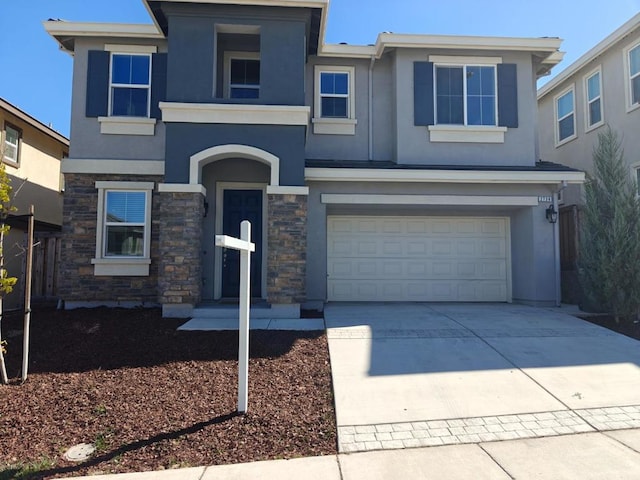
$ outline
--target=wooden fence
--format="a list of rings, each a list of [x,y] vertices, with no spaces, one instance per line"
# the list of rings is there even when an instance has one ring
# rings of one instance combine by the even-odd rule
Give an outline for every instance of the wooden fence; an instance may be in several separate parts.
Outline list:
[[[32,298],[35,300],[45,300],[57,298],[58,286],[58,279],[61,243],[61,233],[48,233],[36,232],[34,238],[33,278],[32,279]]]

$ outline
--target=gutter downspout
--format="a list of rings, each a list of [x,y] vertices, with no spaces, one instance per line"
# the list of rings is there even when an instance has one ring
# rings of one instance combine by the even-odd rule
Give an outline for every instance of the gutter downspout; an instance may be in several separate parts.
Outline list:
[[[554,256],[555,274],[556,296],[556,307],[560,307],[562,298],[561,287],[561,276],[560,253],[559,223],[558,221],[557,222],[553,224]],[[555,211],[558,212],[558,220],[560,217],[558,203],[558,196],[567,186],[567,182],[563,180],[560,186],[553,196],[553,206]]]
[[[375,61],[375,55],[372,55],[370,62],[368,76],[368,160],[371,161],[373,160],[373,69]]]

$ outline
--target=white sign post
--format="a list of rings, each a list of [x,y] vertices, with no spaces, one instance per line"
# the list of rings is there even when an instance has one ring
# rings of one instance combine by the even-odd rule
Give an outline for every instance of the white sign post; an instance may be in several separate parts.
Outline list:
[[[240,239],[223,235],[216,235],[215,240],[215,245],[221,247],[234,249],[240,251],[240,276],[239,321],[239,365],[238,388],[238,413],[246,413],[248,401],[248,373],[249,351],[249,324],[250,302],[250,253],[255,251],[255,244],[251,242],[251,223],[246,220],[241,222],[241,232]]]

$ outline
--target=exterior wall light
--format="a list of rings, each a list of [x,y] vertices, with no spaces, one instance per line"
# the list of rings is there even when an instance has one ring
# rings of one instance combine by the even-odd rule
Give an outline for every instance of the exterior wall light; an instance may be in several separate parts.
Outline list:
[[[551,204],[545,211],[545,216],[549,223],[554,224],[557,222],[558,217],[558,213],[555,209],[553,204]]]

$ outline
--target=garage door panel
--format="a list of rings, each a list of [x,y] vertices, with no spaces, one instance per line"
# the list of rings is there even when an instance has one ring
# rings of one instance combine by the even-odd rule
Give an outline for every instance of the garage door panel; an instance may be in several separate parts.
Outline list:
[[[335,301],[506,301],[508,294],[508,224],[505,218],[443,217],[339,217],[329,216],[328,221],[328,299]]]

